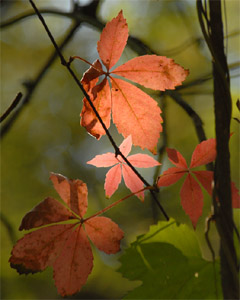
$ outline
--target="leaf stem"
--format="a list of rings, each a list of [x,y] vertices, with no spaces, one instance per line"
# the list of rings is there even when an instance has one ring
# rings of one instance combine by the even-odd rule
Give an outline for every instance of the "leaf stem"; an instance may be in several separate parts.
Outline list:
[[[72,60],[78,59],[88,64],[93,68],[99,72],[99,73],[103,73],[103,74],[107,75],[108,73],[104,71],[101,69],[101,70],[97,68],[92,64],[83,58],[82,58],[79,56],[71,56],[69,61],[68,64],[70,64],[74,61]]]
[[[125,197],[118,200],[101,210],[99,211],[93,215],[85,219],[83,219],[83,222],[85,222],[90,219],[104,213],[105,212],[115,206],[127,199],[141,192],[147,190],[148,190],[152,191],[150,190],[154,188],[151,186],[147,186],[140,190],[135,192],[136,193],[132,193],[126,196]]]

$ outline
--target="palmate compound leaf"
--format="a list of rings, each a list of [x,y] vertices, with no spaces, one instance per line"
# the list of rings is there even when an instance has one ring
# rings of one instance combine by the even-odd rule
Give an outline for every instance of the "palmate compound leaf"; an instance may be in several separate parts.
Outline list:
[[[123,17],[122,11],[120,11],[117,17],[107,23],[103,30],[97,47],[100,58],[107,69],[107,72],[102,71],[99,61],[94,63],[84,75],[82,81],[84,87],[87,86],[86,90],[108,129],[110,124],[111,109],[113,120],[119,132],[126,138],[131,134],[134,145],[149,149],[152,153],[156,154],[156,148],[162,127],[161,111],[156,102],[151,97],[135,86],[125,81],[111,77],[115,74],[124,77],[151,89],[163,91],[167,89],[173,89],[177,86],[182,84],[188,74],[188,70],[186,70],[177,64],[171,59],[162,56],[148,55],[137,57],[111,71],[110,70],[118,61],[125,47],[128,36],[128,27],[126,21]],[[87,131],[98,139],[105,133],[90,106],[84,98],[84,105],[81,114],[81,125],[85,127]],[[107,90],[110,90],[109,85],[105,78],[103,83],[97,84],[96,75],[101,75],[104,73],[111,81],[111,100]],[[92,70],[97,67],[97,70]]]
[[[32,211],[26,214],[21,223],[20,230],[36,228],[35,230],[27,234],[16,243],[12,250],[9,261],[12,267],[16,269],[20,274],[27,274],[42,271],[49,266],[53,267],[55,284],[59,292],[62,296],[71,295],[79,291],[86,282],[93,266],[93,257],[89,237],[98,249],[109,254],[115,253],[120,250],[120,242],[123,237],[123,231],[112,221],[109,218],[96,216],[85,220],[83,218],[87,210],[87,185],[80,180],[70,180],[61,175],[52,173],[50,177],[56,190],[67,206],[66,207],[55,199],[49,197],[36,206]],[[72,218],[74,223],[65,224],[61,223]],[[43,225],[46,227],[38,227]]]
[[[216,283],[214,276],[214,267],[212,262],[203,260],[197,238],[193,230],[186,225],[182,224],[178,225],[175,220],[171,219],[167,222],[163,220],[152,226],[146,234],[138,236],[136,240],[131,245],[120,258],[121,266],[118,271],[127,279],[141,281],[140,285],[125,296],[124,299],[214,299],[221,298],[220,271],[219,261],[215,260],[215,265]]]
[[[86,163],[93,165],[97,167],[108,167],[112,166],[112,168],[107,172],[104,186],[107,198],[112,196],[112,195],[117,189],[121,181],[123,174],[123,178],[126,185],[133,193],[135,193],[143,188],[143,182],[139,178],[133,171],[123,160],[120,156],[115,157],[115,153],[107,153],[96,156],[91,160]],[[144,154],[135,154],[128,157],[129,162],[135,167],[145,168],[152,167],[160,165],[156,160],[149,156]],[[130,135],[123,141],[119,148],[122,153],[125,157],[128,155],[131,150],[132,144],[132,139]],[[144,199],[144,191],[136,194],[143,202]]]
[[[207,164],[215,160],[216,156],[216,139],[209,139],[204,141],[197,145],[192,155],[190,167],[188,168],[185,158],[181,154],[181,153],[174,149],[167,149],[168,157],[171,162],[176,166],[168,169],[159,177],[157,183],[158,187],[163,186],[168,186],[175,183],[186,174],[188,174],[184,182],[180,193],[181,201],[182,206],[185,212],[190,218],[192,222],[194,228],[196,228],[197,221],[202,214],[203,200],[203,196],[200,185],[194,178],[192,174],[194,174],[197,179],[208,193],[212,196],[213,184],[213,171],[194,171],[190,169],[206,164]],[[232,204],[233,208],[240,208],[240,198],[238,190],[233,182],[231,183],[232,189]]]

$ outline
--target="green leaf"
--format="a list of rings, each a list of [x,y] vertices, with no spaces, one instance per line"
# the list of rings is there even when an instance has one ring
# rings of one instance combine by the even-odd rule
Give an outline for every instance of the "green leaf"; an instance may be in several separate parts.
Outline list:
[[[119,271],[125,277],[131,280],[138,280],[143,281],[141,285],[126,295],[124,299],[215,299],[221,296],[220,294],[219,261],[215,262],[215,274],[213,263],[202,259],[201,252],[194,231],[185,225],[179,225],[172,219],[168,222],[163,221],[155,225],[151,226],[147,234],[139,236],[136,241],[132,243],[120,260],[122,264]]]

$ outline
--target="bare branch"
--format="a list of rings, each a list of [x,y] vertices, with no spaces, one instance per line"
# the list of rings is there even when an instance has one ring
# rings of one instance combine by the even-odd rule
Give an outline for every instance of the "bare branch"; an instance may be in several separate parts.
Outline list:
[[[2,115],[0,118],[0,123],[6,119],[9,114],[13,111],[20,101],[22,97],[22,93],[20,92],[19,92],[11,104],[8,108]]]

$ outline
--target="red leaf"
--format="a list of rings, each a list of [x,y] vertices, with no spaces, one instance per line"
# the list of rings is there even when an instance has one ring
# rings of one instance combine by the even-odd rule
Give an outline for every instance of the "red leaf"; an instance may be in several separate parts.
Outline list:
[[[86,222],[86,226],[90,232],[91,238],[98,248],[108,253],[114,253],[120,250],[120,241],[123,237],[123,233],[119,227],[113,222],[106,218],[93,216],[84,221],[83,216],[86,212],[87,208],[87,185],[80,180],[70,180],[61,175],[55,174],[51,174],[51,179],[55,188],[61,197],[67,204],[77,215],[73,214],[61,204],[51,198],[47,198],[38,205],[23,218],[20,229],[29,229],[44,225],[50,225],[27,234],[21,239],[17,241],[16,245],[12,249],[11,256],[9,260],[11,267],[16,269],[21,274],[35,273],[43,270],[48,266],[52,266],[54,271],[54,278],[58,291],[62,296],[71,295],[79,291],[81,287],[85,284],[93,266],[93,257],[90,244],[82,225]],[[75,219],[75,224],[54,224],[69,219]],[[89,226],[93,226],[100,232],[92,232]],[[102,238],[102,245],[100,240]]]
[[[157,184],[158,187],[163,186],[167,186],[171,185],[175,183],[186,174],[186,170],[185,169],[175,168],[177,167],[172,167],[163,172],[163,173],[159,178]]]
[[[147,55],[134,58],[122,65],[116,68],[111,74],[116,74],[124,77],[151,89],[164,91],[167,89],[175,89],[175,87],[182,84],[189,72],[174,62],[174,60],[163,56],[151,55]]]
[[[88,92],[92,90],[92,89],[97,83],[99,79],[99,76],[103,75],[104,73],[102,69],[102,67],[101,62],[97,59],[92,65],[83,75],[81,82],[86,92]]]
[[[59,174],[51,173],[51,174],[50,178],[53,183],[54,187],[62,199],[69,207],[69,208],[81,217],[83,217],[85,214],[87,210],[88,203],[87,202],[87,196],[88,196],[86,184],[80,180],[70,180],[63,176]]]
[[[117,62],[120,58],[123,51],[127,42],[128,36],[128,26],[123,16],[122,9],[116,18],[114,18],[109,22],[106,25],[101,34],[100,39],[97,47],[99,55],[104,65],[106,66],[107,70],[111,69]]]
[[[113,166],[106,175],[105,184],[104,186],[107,198],[112,196],[112,195],[117,189],[121,181],[122,172],[126,186],[134,193],[143,188],[143,183],[138,177],[119,155],[115,158],[115,154],[111,153],[105,153],[107,154],[97,155],[91,160],[86,163],[99,167]],[[129,160],[134,166],[139,167],[145,167],[143,168],[151,167],[159,165],[159,163],[151,157],[147,155],[143,154],[137,154],[135,155],[129,156]],[[119,147],[120,151],[126,156],[127,156],[131,149],[132,145],[131,136],[128,136],[122,143]],[[144,198],[144,192],[136,194],[142,201]]]
[[[117,17],[108,22],[103,30],[97,47],[99,55],[103,63],[107,67],[107,72],[103,71],[98,60],[93,63],[97,70],[92,67],[84,74],[82,82],[92,101],[107,128],[109,128],[110,122],[110,109],[112,108],[113,121],[121,134],[125,137],[132,135],[134,145],[138,145],[142,148],[147,148],[155,154],[157,144],[162,128],[161,124],[162,120],[160,116],[161,111],[156,102],[142,91],[131,84],[122,80],[113,78],[111,74],[119,75],[151,88],[159,90],[174,89],[176,86],[181,84],[188,74],[188,70],[186,70],[177,64],[171,59],[165,57],[153,55],[147,55],[135,58],[118,67],[112,72],[109,71],[118,61],[125,47],[128,37],[128,26],[121,10]],[[89,133],[98,139],[105,133],[88,102],[84,98],[84,106],[81,115],[81,125],[85,127]],[[98,81],[97,77],[103,74],[111,79],[112,89],[112,104],[107,90],[109,88],[106,77],[101,85],[96,85]]]
[[[89,164],[93,165],[97,167],[109,167],[114,165],[119,162],[118,161],[116,158],[114,153],[111,153],[109,152],[104,154],[95,156],[95,157],[91,160],[86,163]]]
[[[213,172],[211,171],[193,171],[193,172],[202,185],[209,194],[210,196],[212,195],[213,185]],[[240,208],[240,198],[238,189],[236,187],[234,182],[231,182],[232,203],[232,207],[235,208]]]
[[[166,150],[168,155],[169,160],[175,165],[180,168],[184,168],[186,169],[188,168],[187,165],[185,158],[181,155],[181,153],[174,149],[167,148]]]
[[[195,179],[189,174],[188,175],[183,184],[181,191],[180,190],[181,202],[182,206],[187,215],[189,215],[190,218],[194,228],[196,228],[196,225],[199,218],[202,214],[203,202],[203,196],[201,188]]]
[[[216,140],[214,139],[209,139],[205,141],[204,141],[197,145],[192,155],[192,157],[190,167],[191,168],[207,164],[215,160],[216,158]]]
[[[125,138],[132,134],[133,144],[148,149],[155,154],[156,152],[156,147],[162,128],[161,124],[162,120],[160,115],[161,111],[156,102],[152,98],[136,87],[131,84],[120,79],[111,78],[112,90],[112,113],[113,121],[118,129],[119,132],[122,133]]]
[[[132,138],[130,134],[121,144],[119,147],[119,149],[125,157],[128,156],[129,152],[130,153],[132,146]],[[118,157],[118,159],[123,159],[120,157]]]
[[[109,84],[106,77],[101,83],[92,87],[88,93],[92,102],[94,106],[98,112],[103,122],[108,129],[110,125],[111,115],[111,97]],[[104,130],[95,113],[85,97],[83,100],[84,105],[82,111],[80,115],[81,117],[81,126],[85,127],[88,132],[92,135],[98,139],[105,134],[105,130]],[[93,85],[96,82],[94,81]]]
[[[212,194],[213,184],[213,172],[211,171],[193,171],[193,172],[204,188],[208,193],[211,197]]]
[[[130,189],[132,193],[135,193],[140,190],[143,189],[144,185],[143,183],[135,173],[128,165],[122,164],[122,172],[124,181],[126,186]],[[141,192],[136,194],[137,198],[138,196],[142,202],[144,199],[144,191]]]
[[[135,167],[144,168],[152,167],[161,165],[160,164],[160,163],[150,156],[145,154],[136,154],[128,157],[129,162]]]
[[[88,277],[92,270],[93,264],[93,257],[91,247],[88,238],[81,225],[69,234],[67,239],[63,246],[61,252],[53,264],[55,284],[57,288],[59,293],[63,296],[70,295],[74,294],[80,290],[82,286],[86,283]]]
[[[108,218],[104,217],[97,217],[89,219],[85,223],[85,228],[87,233],[89,237],[97,248],[102,251],[103,251],[108,254],[113,254],[119,251],[120,251],[120,240],[124,237],[124,233],[123,232],[118,226],[118,225]]]
[[[121,174],[121,165],[119,164],[110,169],[107,173],[106,176],[104,187],[107,199],[108,198],[110,198],[113,194],[118,188],[118,187],[121,182],[122,175]]]
[[[43,271],[47,266],[52,265],[53,262],[57,257],[69,234],[69,231],[71,231],[75,225],[71,224],[64,225],[53,225],[48,227],[42,228],[27,234],[17,242],[15,246],[13,247],[9,261],[12,267],[16,268],[20,273],[24,273],[35,272]]]
[[[71,218],[73,216],[71,212],[60,203],[54,199],[49,197],[48,197],[33,208],[30,212],[26,214],[22,220],[21,224],[19,228],[20,231],[25,229],[26,230],[57,222],[67,220]]]

